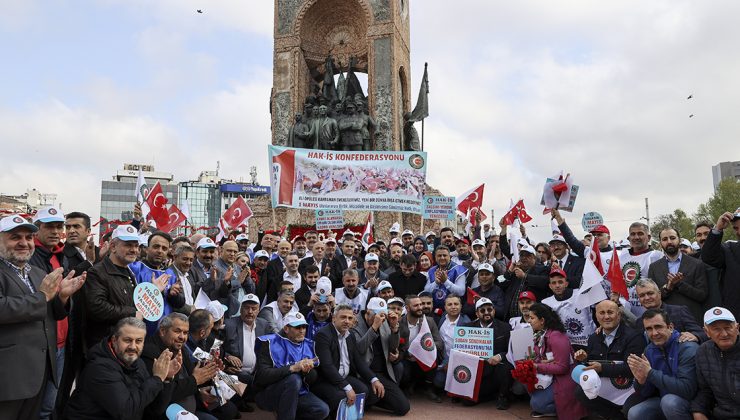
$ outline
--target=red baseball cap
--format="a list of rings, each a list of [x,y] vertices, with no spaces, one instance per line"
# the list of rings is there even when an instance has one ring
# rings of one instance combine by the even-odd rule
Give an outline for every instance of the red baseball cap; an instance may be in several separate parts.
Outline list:
[[[550,277],[557,276],[567,277],[566,273],[562,270],[562,268],[555,266],[554,265],[549,274]]]
[[[460,238],[455,241],[456,244],[462,242],[468,245],[470,245],[470,242],[465,238]]]
[[[598,225],[589,232],[591,233],[601,233],[610,234],[610,232],[608,228],[604,225]]]
[[[536,302],[537,301],[536,297],[533,292],[529,291],[524,291],[519,294],[518,300],[524,299],[528,299]]]

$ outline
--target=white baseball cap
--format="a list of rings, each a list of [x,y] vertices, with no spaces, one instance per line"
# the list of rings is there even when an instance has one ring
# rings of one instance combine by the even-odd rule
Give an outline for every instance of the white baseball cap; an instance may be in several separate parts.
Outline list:
[[[139,236],[137,230],[130,224],[116,226],[114,230],[111,237],[113,239],[118,239],[124,241],[139,241]]]
[[[436,237],[436,233],[434,231],[430,231],[425,234],[425,238],[429,238],[430,236],[432,237]]]
[[[691,242],[687,239],[686,238],[682,238],[680,242],[680,246],[683,246],[691,248],[692,246]]]
[[[405,304],[404,300],[399,297],[394,297],[390,299],[387,302],[388,305],[395,303],[397,303],[403,306]]]
[[[255,295],[250,293],[243,296],[240,301],[240,304],[243,304],[247,302],[252,303],[254,303],[258,305],[260,304],[259,298]]]
[[[478,266],[477,271],[479,272],[483,270],[488,271],[492,273],[494,272],[494,268],[489,264],[487,263],[483,263]]]
[[[708,325],[716,321],[723,320],[733,322],[737,322],[734,316],[728,309],[721,307],[713,307],[705,312],[704,317],[704,324]]]
[[[270,257],[270,256],[267,251],[263,250],[260,250],[254,253],[254,259],[261,258],[265,258],[269,259]]]
[[[372,311],[375,313],[387,313],[387,303],[381,298],[377,297],[373,297],[368,301],[366,309]]]
[[[318,281],[317,280],[316,290],[319,295],[323,295],[324,296],[332,294],[332,285],[331,280],[327,277],[323,276],[325,277],[320,277]]]
[[[65,222],[64,214],[58,209],[52,206],[39,209],[34,217],[34,222],[48,223],[57,222]]]
[[[248,240],[248,236],[244,233],[241,233],[235,237],[235,241]]]
[[[216,246],[212,239],[208,237],[203,237],[197,244],[196,249],[207,248],[216,248]]]
[[[482,306],[487,304],[492,305],[493,305],[492,301],[490,299],[483,297],[481,297],[481,298],[477,300],[475,304],[475,308],[476,310],[480,308]]]
[[[520,250],[520,252],[527,252],[533,255],[537,254],[536,253],[535,249],[530,245],[528,243],[525,247],[524,245]]]
[[[173,404],[169,405],[165,412],[167,420],[198,420],[198,417],[192,413],[184,409],[181,405],[173,403]]]
[[[367,255],[366,253],[365,260],[366,262],[373,261],[378,262],[379,260],[377,254],[373,253],[368,253]]]
[[[401,236],[405,236],[407,235],[414,236],[413,231],[412,231],[408,229],[407,229],[403,231]]]
[[[292,327],[298,327],[304,325],[308,325],[306,321],[304,316],[299,312],[290,312],[285,318],[284,325],[288,325]]]
[[[695,241],[691,243],[691,245],[694,250],[697,251],[701,249],[700,245]]]
[[[566,240],[565,239],[562,235],[559,234],[553,235],[552,239],[547,243],[551,243],[557,241],[567,244]]]
[[[335,239],[333,237],[329,237],[323,240],[325,244],[332,243],[336,244],[337,243]]]
[[[596,371],[592,369],[586,370],[584,365],[579,365],[572,371],[572,377],[581,386],[585,395],[591,400],[597,398],[600,391],[601,385],[601,381],[600,377]]]
[[[12,215],[4,217],[0,221],[0,232],[8,232],[13,230],[17,228],[24,227],[34,232],[38,231],[38,227],[33,224],[29,222],[24,218],[19,215]]]
[[[342,235],[343,236],[350,236],[354,237],[355,235],[356,234],[352,231],[348,229],[347,230],[346,229]]]
[[[391,289],[393,288],[391,284],[386,280],[384,280],[380,282],[377,287],[378,292],[385,289],[389,288]]]
[[[485,243],[483,240],[479,239],[475,239],[472,243],[472,247],[479,246],[485,247]]]
[[[393,238],[390,242],[391,245],[396,244],[403,245],[403,243],[401,239],[397,238]]]
[[[224,305],[217,301],[212,301],[207,304],[205,309],[212,315],[215,322],[223,318],[228,308]]]
[[[389,233],[396,233],[400,232],[400,225],[397,221],[396,223],[393,223],[393,224],[389,230]]]

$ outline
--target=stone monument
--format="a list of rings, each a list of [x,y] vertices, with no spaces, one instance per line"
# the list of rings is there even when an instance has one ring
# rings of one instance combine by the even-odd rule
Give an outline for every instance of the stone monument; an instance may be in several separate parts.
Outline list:
[[[273,89],[271,95],[271,113],[272,145],[288,145],[297,113],[303,113],[304,123],[310,120],[305,111],[307,100],[323,104],[334,110],[336,104],[326,103],[327,98],[347,95],[349,101],[357,98],[357,83],[353,89],[353,73],[367,73],[367,83],[366,102],[369,115],[375,123],[373,143],[373,150],[403,150],[404,114],[410,110],[410,48],[408,0],[275,0]],[[334,75],[339,75],[339,86],[335,86]]]

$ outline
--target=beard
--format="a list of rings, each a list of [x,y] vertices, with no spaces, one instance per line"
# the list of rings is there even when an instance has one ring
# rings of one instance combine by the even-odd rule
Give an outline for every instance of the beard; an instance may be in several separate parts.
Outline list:
[[[673,245],[669,245],[664,248],[664,252],[668,255],[673,256],[677,255],[679,251],[679,247]]]

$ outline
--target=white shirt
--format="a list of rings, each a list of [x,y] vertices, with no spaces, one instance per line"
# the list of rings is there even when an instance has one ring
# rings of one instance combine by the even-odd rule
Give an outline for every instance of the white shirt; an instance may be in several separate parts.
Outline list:
[[[354,314],[358,315],[361,311],[366,309],[366,305],[368,298],[368,290],[361,288],[357,288],[358,293],[353,299],[347,296],[343,288],[337,288],[335,292],[335,305],[344,304],[350,305],[353,309]]]
[[[300,273],[296,272],[295,276],[292,276],[286,271],[283,276],[283,280],[286,281],[290,281],[293,285],[294,289],[292,290],[297,291],[300,289],[301,285],[301,277]]]
[[[173,266],[175,271],[177,274],[183,289],[184,296],[186,305],[193,305],[194,303],[193,292],[192,287],[188,279],[189,273],[183,273],[175,266]]]
[[[444,349],[447,356],[449,356],[449,353],[452,348],[454,331],[455,328],[460,319],[460,315],[453,321],[450,320],[449,315],[445,314],[445,320],[442,324],[439,330],[441,336],[443,340],[445,345]]]
[[[563,269],[567,261],[569,256],[567,252],[561,259],[557,259],[556,261],[559,261],[559,265],[561,269]]]
[[[243,327],[243,351],[241,359],[242,359],[242,372],[251,373],[254,371],[256,364],[256,355],[254,350],[255,344],[255,327],[254,323],[250,328],[246,323],[242,323]]]
[[[346,339],[349,334],[349,330],[343,335],[337,331],[338,339],[340,354],[340,363],[338,371],[340,376],[345,379],[348,376],[350,368],[350,364],[347,344]]]

